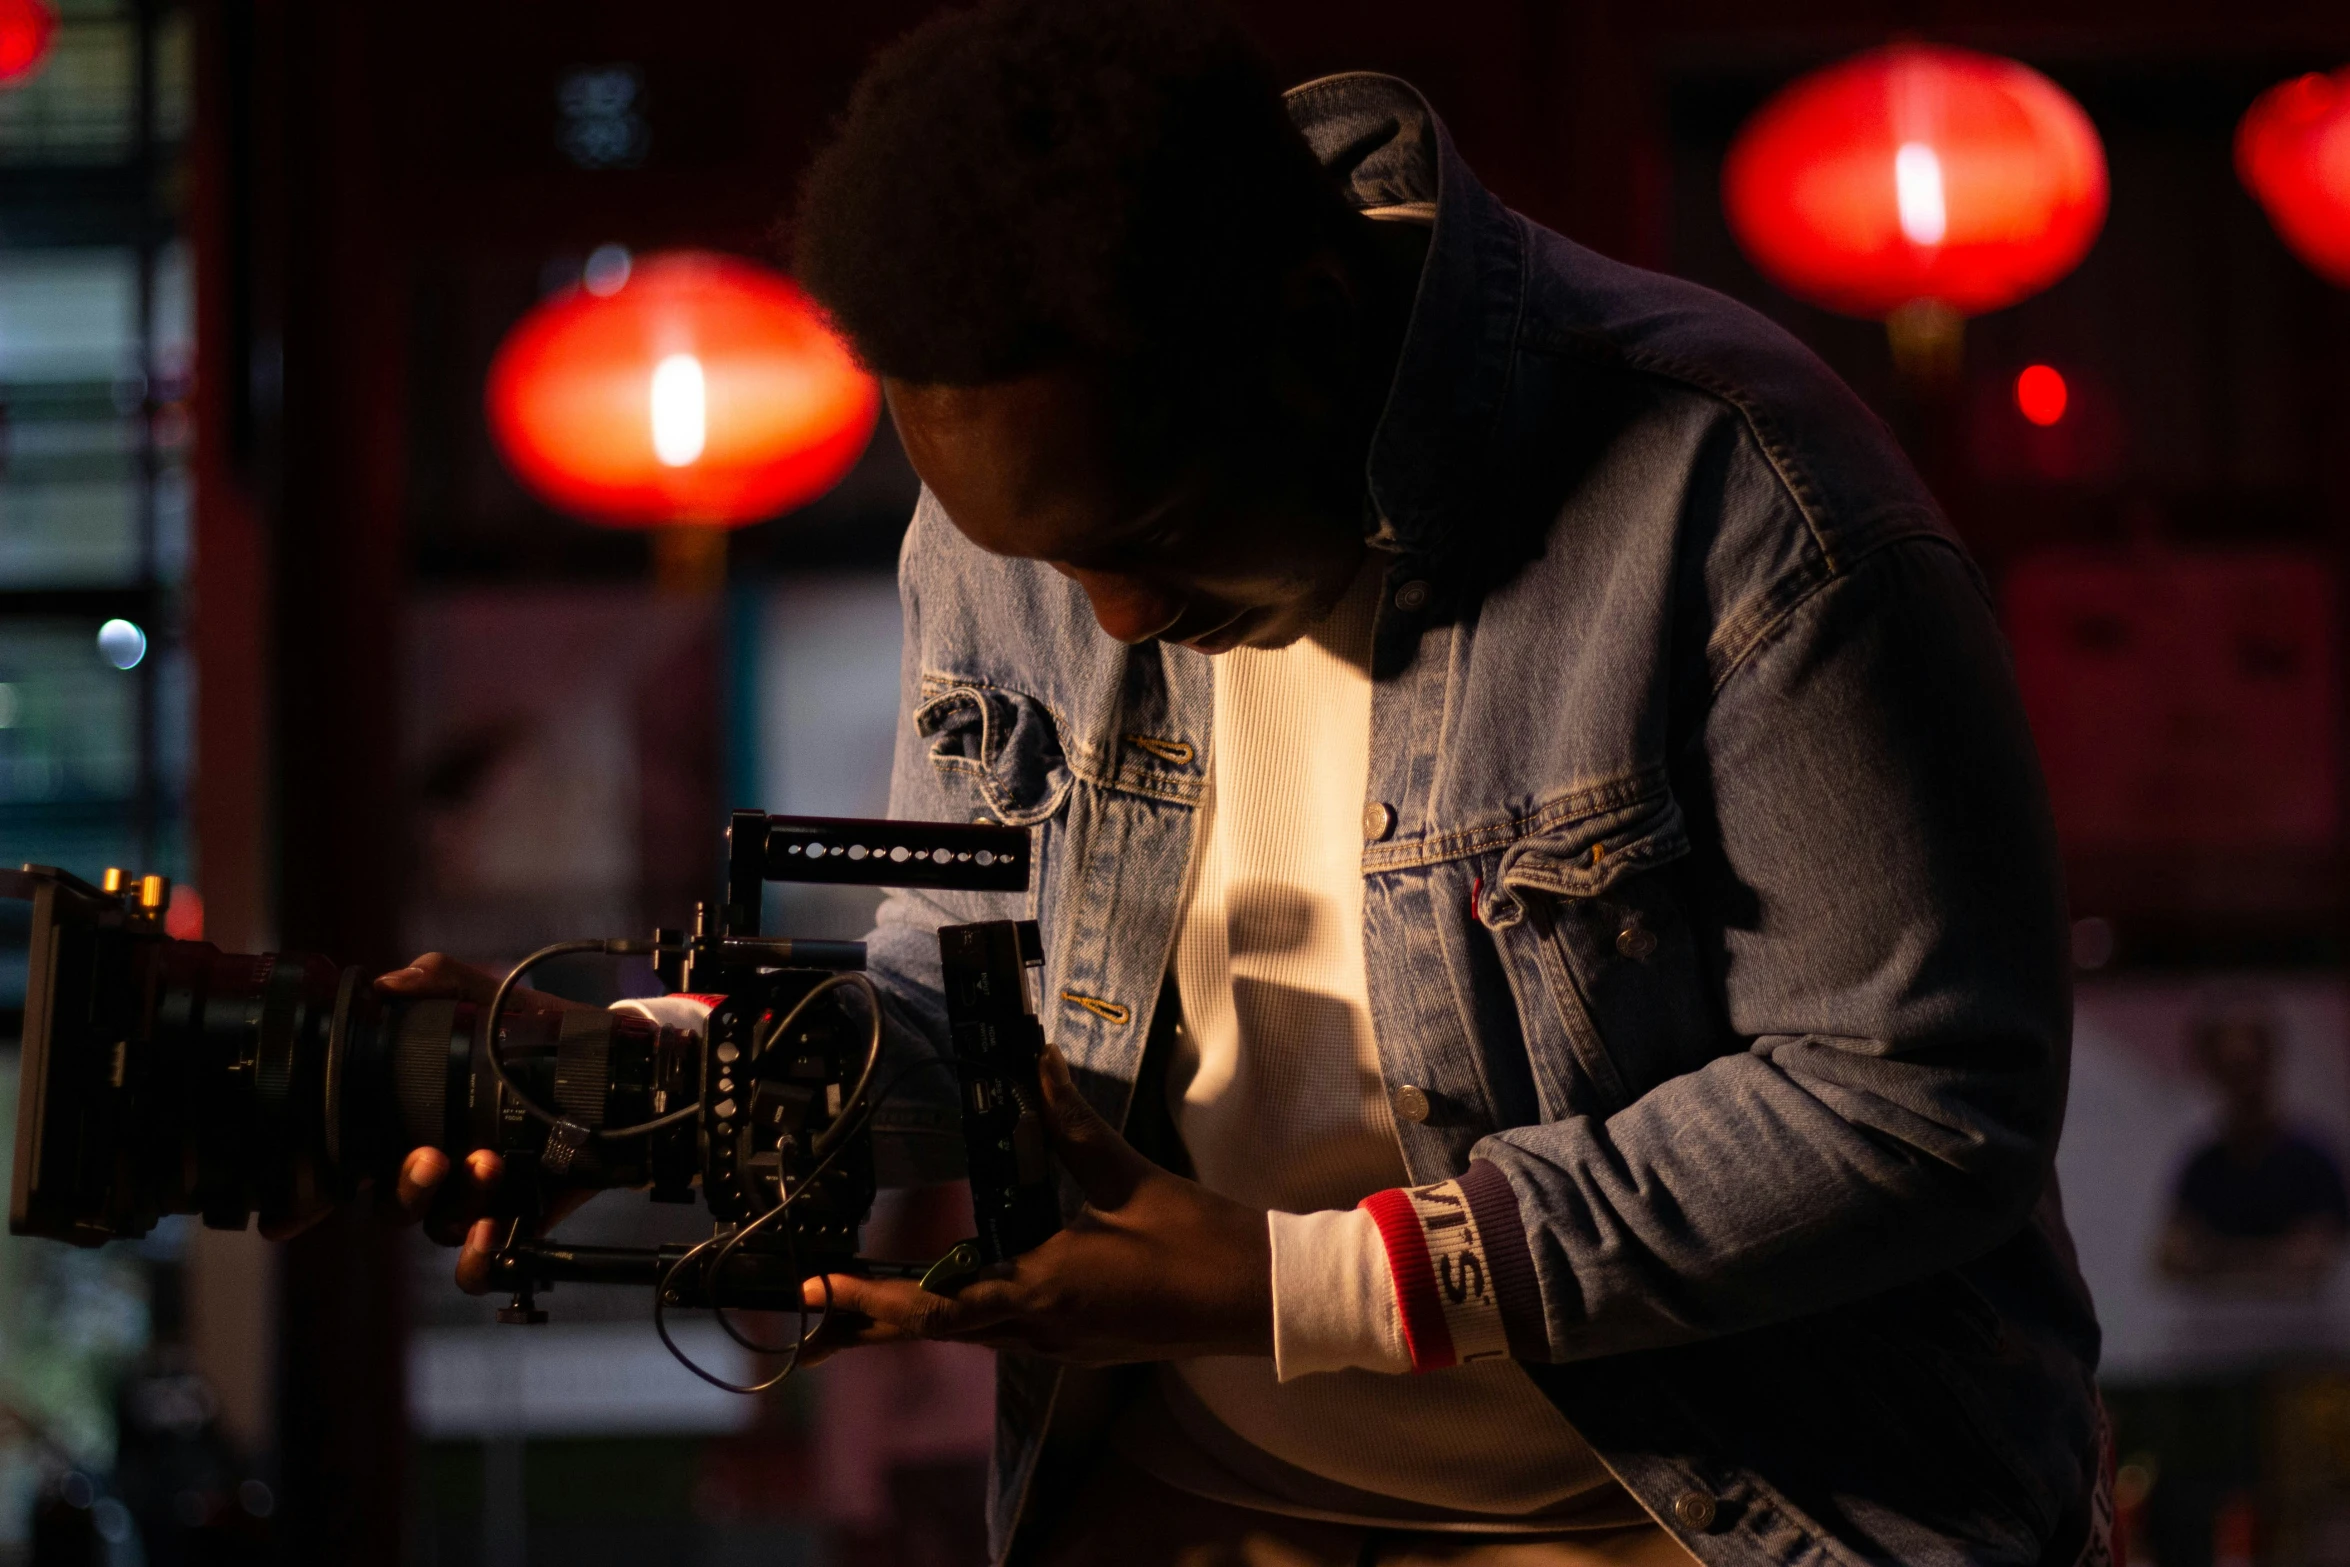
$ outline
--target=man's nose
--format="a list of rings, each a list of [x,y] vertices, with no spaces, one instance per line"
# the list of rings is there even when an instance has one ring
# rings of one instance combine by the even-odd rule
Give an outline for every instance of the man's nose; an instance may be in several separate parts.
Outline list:
[[[1170,627],[1183,612],[1184,601],[1179,595],[1127,576],[1064,566],[1057,567],[1082,588],[1103,631],[1123,644],[1141,643]]]

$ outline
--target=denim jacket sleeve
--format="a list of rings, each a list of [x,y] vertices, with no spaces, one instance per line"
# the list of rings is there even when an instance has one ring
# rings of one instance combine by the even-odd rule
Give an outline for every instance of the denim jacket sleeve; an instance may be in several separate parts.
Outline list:
[[[1913,535],[1860,556],[1801,599],[1724,675],[1679,756],[1674,778],[1694,836],[1691,925],[1719,976],[1729,1036],[1706,1065],[1660,1083],[1618,1111],[1501,1131],[1474,1149],[1510,1179],[1539,1279],[1550,1359],[1564,1361],[1719,1335],[1817,1311],[1972,1260],[2020,1228],[2045,1186],[2062,1112],[2070,1030],[2067,961],[2053,828],[2002,640],[1972,567],[1940,537]]]

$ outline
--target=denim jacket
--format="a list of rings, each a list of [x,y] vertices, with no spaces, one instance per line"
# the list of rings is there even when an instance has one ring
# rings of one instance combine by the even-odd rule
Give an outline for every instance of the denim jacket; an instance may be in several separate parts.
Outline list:
[[[1398,1135],[1414,1182],[1444,1181],[1480,1159],[1508,1178],[1540,1291],[1528,1370],[1633,1494],[1708,1567],[1806,1563],[2076,1563],[2103,1549],[2096,1324],[2073,1263],[2051,1172],[2068,1076],[2069,970],[2056,847],[2031,743],[1985,588],[1887,431],[1817,359],[1758,315],[1698,287],[1605,260],[1509,211],[1475,181],[1422,97],[1394,78],[1352,74],[1297,88],[1291,113],[1359,207],[1434,209],[1434,230],[1397,374],[1368,462],[1373,543],[1389,555],[1377,628],[1362,876],[1374,1031],[1387,1089],[1420,1089]],[[1034,916],[1045,928],[1045,1027],[1113,1123],[1135,1108],[1208,777],[1211,683],[1204,655],[1104,636],[1077,587],[1047,567],[976,550],[925,496],[903,547],[903,712],[891,814],[1030,827],[1038,870],[1028,895],[892,894],[869,944],[906,1052],[941,1047],[935,926],[950,920]],[[1003,1354],[991,1523],[998,1559],[1014,1551],[1051,1425],[1073,1419],[1079,1373]],[[911,1102],[884,1117],[910,1151],[952,1127],[951,1109]]]

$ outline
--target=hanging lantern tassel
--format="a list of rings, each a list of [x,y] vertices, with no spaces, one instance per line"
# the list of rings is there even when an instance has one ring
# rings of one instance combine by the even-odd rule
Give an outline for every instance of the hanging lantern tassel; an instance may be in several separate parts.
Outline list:
[[[728,554],[726,530],[722,526],[700,523],[680,523],[654,530],[652,540],[655,588],[667,597],[705,597],[718,591],[724,584]]]
[[[1888,314],[1885,321],[1891,359],[1897,374],[1919,383],[1951,384],[1959,380],[1964,360],[1965,316],[1939,300],[1920,298],[1897,307]]]
[[[2008,306],[2049,286],[2076,267],[2101,229],[2107,205],[2107,175],[2100,139],[2080,106],[2048,79],[2018,62],[1966,50],[1919,44],[1900,44],[1868,52],[1804,77],[1775,95],[1741,129],[1724,161],[1722,198],[1733,235],[1758,269],[1790,294],[1838,313],[1886,321],[1894,364],[1904,375],[1930,382],[1956,376],[1961,363],[1964,318]]]

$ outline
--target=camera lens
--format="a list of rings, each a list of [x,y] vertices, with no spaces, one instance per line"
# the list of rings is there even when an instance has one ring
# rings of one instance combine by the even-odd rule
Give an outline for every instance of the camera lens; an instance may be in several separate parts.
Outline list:
[[[123,920],[119,904],[65,879],[36,890],[11,1229],[86,1244],[145,1233],[166,1213],[200,1214],[208,1225],[241,1229],[255,1213],[267,1224],[305,1216],[350,1198],[364,1182],[389,1180],[409,1148],[495,1149],[527,1169],[539,1168],[549,1129],[525,1113],[491,1071],[471,1003],[380,997],[361,970],[303,954],[236,955]],[[663,1030],[644,1018],[594,1009],[535,1011],[509,1007],[501,1022],[501,1057],[516,1087],[585,1129],[638,1122],[693,1097],[699,1050],[692,1036]],[[695,1157],[692,1126],[565,1151],[547,1178],[574,1187],[689,1180]],[[500,1189],[507,1212],[528,1212],[542,1182],[510,1179]]]

